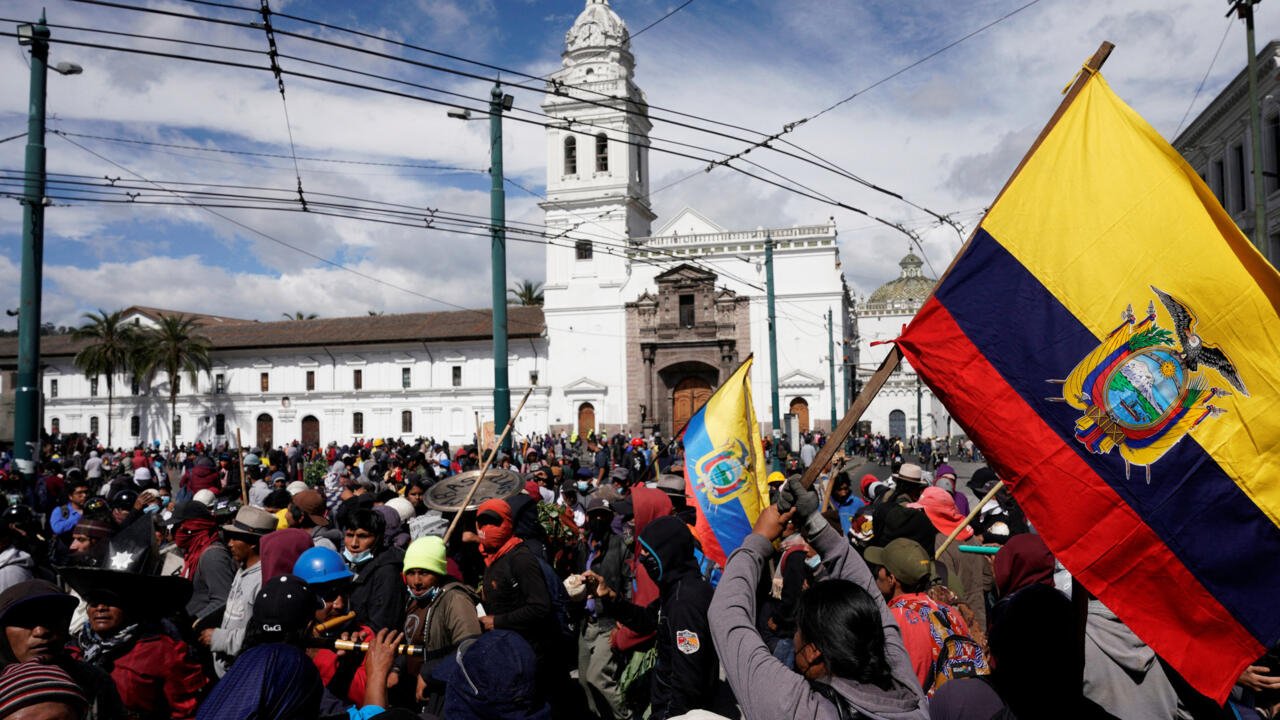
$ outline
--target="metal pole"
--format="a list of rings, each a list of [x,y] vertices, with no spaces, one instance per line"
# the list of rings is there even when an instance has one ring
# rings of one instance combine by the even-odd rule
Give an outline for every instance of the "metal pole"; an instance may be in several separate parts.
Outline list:
[[[1254,190],[1255,231],[1254,242],[1259,251],[1270,257],[1267,223],[1266,191],[1264,178],[1262,129],[1257,84],[1257,71],[1253,6],[1260,0],[1239,0],[1236,4],[1237,15],[1245,21],[1248,57],[1247,72],[1252,148],[1252,171]]]
[[[17,467],[26,483],[35,483],[35,465],[40,449],[40,405],[42,386],[40,367],[40,344],[45,183],[45,110],[49,30],[42,12],[41,20],[32,28],[28,128],[25,156],[25,183],[23,204],[23,238],[21,264],[18,363],[15,398],[14,452]]]
[[[831,309],[829,308],[827,316],[829,363],[831,429],[833,432],[837,424],[837,409],[835,376],[835,366],[833,332],[833,314]]]
[[[510,395],[508,365],[508,348],[507,291],[505,231],[505,195],[503,174],[502,118],[505,103],[500,83],[495,82],[491,92],[490,111],[491,155],[491,208],[492,238],[491,243],[493,327],[494,388],[493,392],[494,414],[494,427],[505,427],[510,419]],[[510,438],[502,442],[502,450],[510,451]]]
[[[782,432],[780,408],[777,356],[775,297],[773,258],[773,240],[770,233],[766,231],[765,247],[766,284],[767,304],[771,403],[772,408],[771,419],[774,438],[779,438]]]
[[[916,377],[917,421],[917,430],[916,434],[917,442],[923,437],[922,432],[922,388],[920,379],[917,372]]]

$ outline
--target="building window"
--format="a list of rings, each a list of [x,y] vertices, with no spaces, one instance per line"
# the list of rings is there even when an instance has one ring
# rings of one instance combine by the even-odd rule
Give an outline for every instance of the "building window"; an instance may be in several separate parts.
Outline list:
[[[643,180],[642,163],[642,155],[641,148],[638,144],[635,149],[635,181],[640,184]]]
[[[260,392],[268,392],[270,384],[269,381],[269,372],[261,372],[260,375]]]
[[[91,435],[97,435],[99,431],[99,420],[98,416],[91,416],[89,419],[89,430]]]
[[[411,410],[404,410],[401,414],[401,433],[413,433],[413,415]]]
[[[98,396],[98,377],[90,378],[90,394],[92,398]]]
[[[1215,196],[1221,203],[1225,205],[1225,195],[1224,188],[1225,180],[1224,163],[1222,159],[1217,159],[1212,162],[1209,180],[1210,186]]]
[[[179,437],[182,433],[182,415],[175,415],[173,418],[173,432],[175,438]]]
[[[58,398],[58,379],[50,379],[50,398]]]
[[[140,384],[136,375],[131,378],[131,394],[136,396],[140,394]]]
[[[402,388],[407,389],[411,388],[411,368],[406,367],[402,369],[401,374]]]
[[[608,172],[608,141],[607,136],[603,133],[599,133],[595,139],[595,166],[596,172]]]
[[[577,174],[577,157],[576,138],[571,135],[565,138],[564,145],[564,174],[568,176]]]
[[[363,385],[363,377],[361,369],[353,369],[353,388],[356,390],[361,390]]]
[[[1268,196],[1280,188],[1280,179],[1277,175],[1280,171],[1280,115],[1272,115],[1267,118],[1264,133],[1265,140],[1264,149],[1267,160],[1264,164],[1265,176],[1265,186]]]
[[[130,434],[132,437],[136,437],[140,436],[140,416],[134,414],[130,419]]]
[[[529,372],[529,379],[530,385],[534,386],[538,385],[539,377],[539,371],[534,370]]]
[[[591,260],[593,256],[593,246],[591,242],[587,240],[578,240],[575,244],[576,259],[580,261],[587,260]]]
[[[315,371],[306,371],[306,391],[313,391],[315,388]]]
[[[356,435],[362,435],[364,431],[363,414],[362,412],[354,412],[352,416],[352,432]]]
[[[1247,206],[1247,194],[1245,190],[1246,180],[1246,167],[1245,163],[1243,145],[1237,144],[1231,148],[1230,160],[1231,184],[1229,191],[1230,209],[1233,214],[1244,211]]]
[[[215,394],[225,394],[226,389],[225,386],[225,374],[217,374],[215,377]]]
[[[451,367],[452,379],[452,387],[460,387],[462,384],[462,367],[457,365]]]
[[[226,434],[226,420],[225,415],[220,413],[215,416],[215,435],[221,436]]]
[[[690,328],[694,326],[695,322],[695,297],[691,294],[683,294],[679,296],[679,323],[681,327]]]

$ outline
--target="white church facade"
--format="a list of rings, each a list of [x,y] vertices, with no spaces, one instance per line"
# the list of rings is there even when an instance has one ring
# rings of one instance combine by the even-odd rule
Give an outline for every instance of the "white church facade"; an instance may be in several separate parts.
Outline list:
[[[765,247],[773,244],[780,415],[793,415],[801,430],[825,429],[850,404],[856,377],[885,350],[866,346],[868,340],[886,336],[898,315],[865,305],[859,318],[844,280],[834,219],[822,218],[808,225],[746,229],[727,228],[688,207],[667,220],[657,218],[649,203],[649,121],[646,97],[636,84],[628,31],[606,0],[589,0],[566,36],[562,67],[549,80],[542,110],[556,120],[547,129],[545,224],[560,239],[547,243],[543,308],[512,307],[509,330],[511,403],[533,388],[516,431],[657,431],[669,436],[741,362],[754,355],[752,380],[756,416],[768,433],[772,411]],[[344,442],[355,438],[428,436],[454,443],[471,441],[479,421],[491,421],[493,364],[488,310],[268,322],[195,315],[213,344],[214,370],[192,388],[184,377],[178,398],[179,442],[233,442],[238,429],[246,445]],[[106,380],[90,381],[72,363],[77,344],[62,336],[43,338],[45,429],[106,435]],[[114,445],[168,438],[168,378],[160,377],[134,391],[131,377],[117,376],[112,425]],[[899,417],[879,399],[868,417],[875,432],[887,432]],[[0,339],[0,368],[11,369],[16,363],[16,341]],[[148,325],[162,311],[133,307],[130,319]],[[905,375],[885,389],[888,397],[915,389]],[[913,435],[915,402],[902,404]],[[9,373],[2,391],[12,393]]]

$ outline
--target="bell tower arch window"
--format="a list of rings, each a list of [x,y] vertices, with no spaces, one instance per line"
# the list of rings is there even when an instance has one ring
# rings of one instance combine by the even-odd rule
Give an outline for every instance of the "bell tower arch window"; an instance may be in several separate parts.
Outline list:
[[[608,156],[608,139],[605,133],[596,134],[595,141],[595,168],[596,172],[608,172],[609,159]]]
[[[564,138],[564,175],[577,175],[577,155],[576,138],[571,135]]]

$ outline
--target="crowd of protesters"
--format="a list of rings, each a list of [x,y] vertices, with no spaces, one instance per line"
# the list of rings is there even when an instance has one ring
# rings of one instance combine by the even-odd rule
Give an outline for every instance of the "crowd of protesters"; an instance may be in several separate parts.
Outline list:
[[[1107,608],[1075,588],[1006,489],[965,522],[972,497],[984,497],[998,480],[986,466],[962,479],[947,458],[975,458],[971,444],[865,435],[851,439],[810,488],[799,479],[826,441],[820,434],[766,445],[771,504],[722,568],[707,560],[692,528],[701,520],[686,480],[681,446],[653,436],[557,434],[523,438],[493,464],[519,474],[523,487],[509,496],[488,496],[458,518],[429,506],[432,488],[482,464],[478,446],[376,439],[341,446],[254,448],[243,455],[222,447],[104,449],[92,438],[52,438],[34,484],[20,482],[6,461],[0,479],[0,718],[196,718],[215,720],[342,718],[824,718],[1271,718],[1280,706],[1280,662],[1271,654],[1246,668],[1226,708],[1198,695]],[[881,462],[889,473],[858,474]]]

